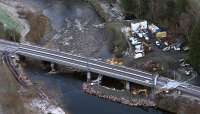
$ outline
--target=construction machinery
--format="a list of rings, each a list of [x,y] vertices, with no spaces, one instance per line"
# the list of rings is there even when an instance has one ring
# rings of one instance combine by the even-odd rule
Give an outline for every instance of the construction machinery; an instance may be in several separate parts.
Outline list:
[[[147,98],[148,94],[148,90],[146,89],[139,89],[137,90],[133,90],[132,93],[134,95],[141,95],[141,94],[146,96]]]
[[[113,58],[106,60],[106,63],[113,65],[123,65],[123,61],[121,59],[114,57]]]

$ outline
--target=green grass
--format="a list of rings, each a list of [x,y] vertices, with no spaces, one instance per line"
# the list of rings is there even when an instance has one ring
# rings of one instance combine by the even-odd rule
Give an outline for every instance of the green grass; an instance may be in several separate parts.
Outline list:
[[[17,31],[17,32],[21,32],[22,28],[21,26],[8,15],[8,11],[7,13],[4,9],[0,8],[0,22],[3,23],[5,28],[8,29],[13,30],[13,29]]]

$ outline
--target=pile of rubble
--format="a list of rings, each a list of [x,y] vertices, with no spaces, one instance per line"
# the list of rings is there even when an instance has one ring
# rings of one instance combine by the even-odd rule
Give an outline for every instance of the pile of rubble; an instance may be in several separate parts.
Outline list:
[[[156,103],[148,98],[126,98],[123,96],[108,94],[107,95],[104,91],[103,93],[103,90],[99,90],[100,89],[98,86],[98,89],[94,87],[96,86],[94,85],[89,84],[91,83],[84,83],[82,86],[83,90],[87,93],[91,95],[93,95],[97,96],[101,98],[107,99],[112,101],[120,103],[131,106],[143,106],[152,107],[156,106]],[[104,88],[103,86],[102,88]],[[116,92],[118,92],[117,90]]]

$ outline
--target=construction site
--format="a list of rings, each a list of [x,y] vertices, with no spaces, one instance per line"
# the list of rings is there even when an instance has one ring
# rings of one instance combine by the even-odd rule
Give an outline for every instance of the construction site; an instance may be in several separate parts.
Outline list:
[[[148,114],[199,114],[200,94],[199,73],[200,63],[199,59],[200,55],[198,51],[200,49],[199,39],[200,31],[199,10],[200,8],[199,1],[193,0],[168,0],[164,1],[132,0],[77,0],[76,2],[72,0],[46,0],[42,1],[38,0],[0,0],[0,49],[2,61],[0,65],[3,68],[0,72],[2,84],[2,88],[0,92],[5,99],[0,99],[0,114],[87,114]]]

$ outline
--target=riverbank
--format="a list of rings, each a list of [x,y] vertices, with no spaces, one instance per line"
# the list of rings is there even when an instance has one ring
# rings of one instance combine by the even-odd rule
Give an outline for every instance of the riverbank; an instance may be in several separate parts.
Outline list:
[[[0,80],[0,114],[26,114],[28,113],[26,109],[23,104],[23,102],[18,92],[19,86],[19,85],[13,77],[12,74],[2,60],[0,62],[0,70],[1,68],[0,77],[1,77]],[[2,57],[2,53],[0,53],[0,57]]]
[[[181,114],[199,114],[200,108],[199,110],[200,104],[200,99],[186,95],[178,95],[178,93],[174,92],[170,94],[156,95],[155,99],[153,100],[152,100],[147,97],[139,97],[131,95],[130,93],[124,90],[119,90],[113,89],[99,85],[91,85],[91,83],[83,83],[82,88],[85,93],[96,96],[100,98],[107,99],[107,100],[123,104],[133,107],[149,107],[158,108],[163,110],[168,111],[172,113]]]
[[[42,88],[30,86],[26,87],[21,85],[16,79],[16,78],[8,65],[4,57],[4,60],[1,60],[0,63],[1,72],[0,73],[1,78],[0,79],[0,87],[1,85],[0,92],[0,114],[50,114],[48,113],[55,114],[67,114],[51,99],[43,92]],[[0,57],[2,58],[2,53],[0,53]],[[11,64],[13,64],[12,62],[11,60]],[[18,70],[20,69],[15,68]]]
[[[61,106],[65,109],[71,114],[172,114],[154,108],[140,107],[133,107],[121,104],[121,103],[112,102],[106,99],[101,98],[93,95],[90,95],[86,93],[82,90],[82,85],[86,80],[86,74],[84,73],[66,73],[58,72],[54,74],[49,74],[48,71],[50,70],[45,70],[38,66],[33,67],[31,63],[27,65],[26,64],[25,69],[29,77],[33,82],[34,83],[42,85],[42,86],[47,92],[51,97],[52,98],[57,100],[55,101],[60,101]]]
[[[57,102],[52,99],[48,96],[43,88],[39,86],[35,86],[28,78],[28,77],[24,72],[22,67],[15,59],[11,59],[9,54],[5,53],[3,59],[4,62],[12,73],[12,77],[14,77],[15,81],[19,84],[19,88],[17,88],[17,92],[19,95],[23,103],[23,107],[29,111],[30,112],[32,112],[28,114],[50,114],[48,113],[55,114],[66,114],[62,108],[58,106]]]
[[[19,76],[15,76],[16,74],[11,73],[10,69],[6,67],[12,68],[7,65],[5,65],[5,61],[1,62],[0,66],[2,70],[0,73],[1,77],[0,81],[2,81],[1,83],[1,87],[0,91],[1,95],[0,102],[1,100],[0,107],[0,113],[3,114],[50,114],[48,113],[55,114],[66,114],[61,108],[57,106],[56,102],[49,98],[44,92],[41,87],[34,87],[33,85],[28,85],[24,86],[19,83],[24,81],[25,85],[27,81],[31,84],[30,80],[23,80],[21,80],[26,78],[27,77],[22,77],[20,76],[24,75],[22,69],[15,68],[17,73],[18,72],[23,73],[17,75]],[[22,37],[19,37],[19,42],[23,43],[27,40],[25,38],[28,33],[30,29],[29,26],[24,18],[22,20],[21,16],[23,15],[18,14],[20,10],[14,6],[10,7],[10,6],[6,4],[0,3],[1,10],[0,17],[0,22],[4,25],[3,29],[14,30],[20,33]],[[13,61],[9,61],[13,66]],[[9,38],[5,37],[7,41]],[[37,24],[33,25],[37,27]],[[36,20],[31,20],[34,21]],[[20,65],[15,65],[18,66]]]
[[[101,98],[107,99],[111,101],[123,104],[130,106],[134,106],[149,107],[155,107],[156,105],[156,103],[154,101],[147,97],[143,97],[135,96],[131,95],[131,93],[124,90],[120,91],[118,90],[114,90],[104,87],[100,85],[91,85],[91,83],[83,83],[82,87],[83,91],[84,91],[89,94],[92,95],[94,95]]]
[[[173,91],[168,94],[164,94],[164,93],[157,96],[156,95],[156,100],[155,100],[153,105],[152,105],[148,103],[152,101],[148,101],[148,99],[142,99],[142,101],[140,97],[136,97],[131,98],[129,93],[123,90],[121,91],[116,90],[107,88],[108,87],[103,87],[96,85],[92,86],[89,84],[87,82],[85,86],[83,83],[82,88],[83,90],[91,95],[97,96],[100,98],[124,104],[131,106],[142,106],[140,107],[149,106],[155,106],[161,109],[165,110],[179,114],[198,114],[199,110],[200,111],[198,107],[200,106],[200,101],[199,99],[185,94],[181,94],[175,91]],[[37,66],[36,61],[31,61],[34,63],[29,63],[29,68],[33,68],[35,62],[35,67],[39,69],[35,70],[37,71],[42,69],[42,67]],[[60,78],[55,75],[46,75],[48,71],[49,70],[45,70],[45,79],[48,77],[53,77],[54,79],[58,78]],[[81,75],[83,76],[79,76],[83,79],[85,75]],[[76,77],[77,74],[70,74]],[[34,72],[33,77],[39,73],[37,73],[35,74]],[[48,84],[51,84],[55,82],[52,82]],[[28,66],[26,65],[24,68],[25,68]],[[64,74],[60,74],[63,76],[64,76]],[[60,81],[56,82],[59,83],[60,83]],[[70,90],[74,90],[72,89],[70,88]],[[67,73],[68,74],[69,76],[69,73]],[[38,76],[39,77],[42,75]]]
[[[156,103],[158,108],[169,111],[170,112],[172,112],[178,114],[199,114],[200,110],[200,99],[186,94],[178,95],[178,93],[176,92],[169,94],[158,95],[156,98]]]

